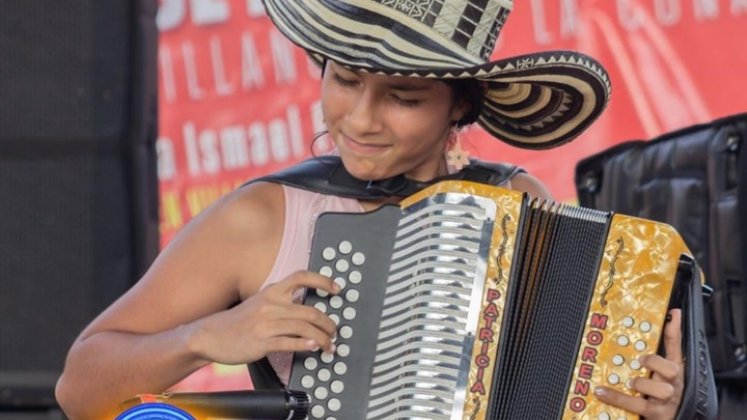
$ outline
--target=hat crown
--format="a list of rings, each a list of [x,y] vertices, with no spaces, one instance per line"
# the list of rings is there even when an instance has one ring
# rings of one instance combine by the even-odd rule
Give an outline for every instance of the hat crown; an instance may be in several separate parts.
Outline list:
[[[513,0],[353,0],[347,2],[351,5],[374,2],[395,10],[411,21],[403,20],[402,23],[408,26],[416,21],[432,29],[432,36],[439,36],[458,45],[477,60],[485,62],[489,60],[501,30],[513,6]]]

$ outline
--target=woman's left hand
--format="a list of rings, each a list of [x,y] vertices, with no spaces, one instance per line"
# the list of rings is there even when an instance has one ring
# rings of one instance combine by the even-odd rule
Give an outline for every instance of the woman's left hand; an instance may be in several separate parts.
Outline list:
[[[681,312],[678,308],[670,311],[671,320],[664,327],[664,346],[666,357],[662,357],[658,355],[651,355],[640,358],[641,364],[654,374],[649,378],[638,378],[632,381],[632,389],[642,394],[640,397],[635,397],[604,387],[596,387],[595,392],[596,398],[607,404],[621,408],[649,419],[664,420],[674,419],[682,398],[684,386],[684,377],[683,360],[681,348]]]

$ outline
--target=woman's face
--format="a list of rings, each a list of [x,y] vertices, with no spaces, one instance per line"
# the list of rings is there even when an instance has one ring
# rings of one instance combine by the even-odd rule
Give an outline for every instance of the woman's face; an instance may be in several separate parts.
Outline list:
[[[408,178],[425,181],[447,172],[443,157],[445,145],[450,134],[451,122],[459,119],[464,113],[466,106],[455,106],[452,89],[441,81],[426,79],[376,75],[351,70],[332,62],[328,62],[322,83],[322,106],[326,125],[347,170],[357,178],[365,180],[383,179],[404,173]]]

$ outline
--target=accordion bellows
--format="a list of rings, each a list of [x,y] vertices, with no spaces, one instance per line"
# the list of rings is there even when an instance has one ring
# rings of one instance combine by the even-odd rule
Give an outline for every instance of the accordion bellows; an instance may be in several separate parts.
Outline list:
[[[593,397],[593,389],[600,384],[633,395],[627,386],[629,379],[649,375],[637,357],[657,352],[666,314],[682,276],[697,276],[689,252],[678,234],[666,224],[534,199],[520,192],[468,182],[446,181],[405,199],[399,206],[388,205],[368,214],[323,214],[318,218],[309,268],[331,277],[344,289],[336,297],[311,289],[304,302],[328,314],[339,326],[336,353],[295,353],[289,388],[307,391],[312,399],[310,418],[337,419],[485,419],[553,418],[584,419],[630,419],[638,416],[603,404]]]

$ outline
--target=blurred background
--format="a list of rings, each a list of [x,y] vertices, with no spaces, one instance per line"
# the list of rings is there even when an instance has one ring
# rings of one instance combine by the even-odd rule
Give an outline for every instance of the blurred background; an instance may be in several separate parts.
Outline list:
[[[52,391],[69,346],[85,325],[137,280],[155,256],[187,222],[217,198],[251,178],[283,168],[312,155],[329,152],[333,146],[323,138],[311,145],[313,135],[323,130],[319,106],[319,70],[270,24],[260,0],[0,0],[0,419],[64,418],[55,408]],[[569,49],[587,53],[603,63],[612,77],[612,100],[605,114],[583,135],[568,145],[545,151],[517,150],[491,139],[476,127],[467,132],[467,145],[481,159],[518,163],[547,184],[557,199],[575,203],[574,167],[581,159],[628,140],[649,139],[696,124],[747,111],[747,0],[518,0],[500,38],[494,58],[544,50]],[[174,389],[196,391],[242,389],[251,386],[245,366],[210,365],[181,382]]]

